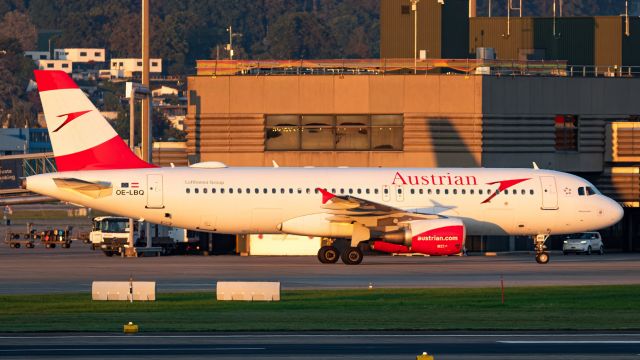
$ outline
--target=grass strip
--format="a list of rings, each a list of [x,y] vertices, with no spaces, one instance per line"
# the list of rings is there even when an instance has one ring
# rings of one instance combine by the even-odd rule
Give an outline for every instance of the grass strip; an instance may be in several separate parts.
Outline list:
[[[132,321],[140,325],[141,331],[148,332],[229,331],[310,331],[339,330],[640,330],[640,285],[624,286],[522,287],[506,289],[506,304],[501,304],[500,290],[494,288],[452,289],[395,289],[283,291],[281,302],[241,302],[215,301],[215,293],[160,293],[156,302],[112,302],[92,301],[89,294],[21,295],[0,296],[0,332],[107,331],[121,331],[124,323]]]

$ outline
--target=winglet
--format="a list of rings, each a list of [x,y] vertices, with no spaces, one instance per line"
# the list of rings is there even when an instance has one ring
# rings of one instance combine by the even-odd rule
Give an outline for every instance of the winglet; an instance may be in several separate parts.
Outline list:
[[[535,161],[531,164],[533,164],[533,169],[538,170],[539,170],[539,168],[536,162]]]
[[[316,190],[320,191],[322,195],[322,204],[325,204],[330,200],[337,196],[333,194],[324,189],[320,188],[316,188]]]
[[[274,168],[278,168],[280,167],[276,161],[274,160],[272,160],[272,163]]]

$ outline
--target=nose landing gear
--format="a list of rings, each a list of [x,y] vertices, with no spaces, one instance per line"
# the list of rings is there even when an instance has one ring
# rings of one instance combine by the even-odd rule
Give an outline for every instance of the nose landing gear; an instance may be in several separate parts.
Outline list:
[[[545,251],[546,249],[545,243],[549,236],[548,234],[542,234],[534,236],[534,243],[536,254],[535,258],[537,263],[541,264],[545,264],[549,262],[549,254]]]

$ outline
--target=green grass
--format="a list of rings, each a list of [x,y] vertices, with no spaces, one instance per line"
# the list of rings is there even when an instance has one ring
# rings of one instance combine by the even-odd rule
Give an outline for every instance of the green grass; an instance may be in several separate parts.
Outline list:
[[[217,302],[213,293],[182,293],[158,294],[157,302],[93,302],[88,294],[42,295],[14,295],[0,296],[0,332],[25,331],[121,331],[124,323],[132,321],[140,325],[141,331],[271,331],[332,330],[623,330],[640,329],[640,286],[584,286],[580,287],[542,287],[510,288],[506,289],[506,304],[500,304],[500,289],[402,289],[283,291],[281,302]]]

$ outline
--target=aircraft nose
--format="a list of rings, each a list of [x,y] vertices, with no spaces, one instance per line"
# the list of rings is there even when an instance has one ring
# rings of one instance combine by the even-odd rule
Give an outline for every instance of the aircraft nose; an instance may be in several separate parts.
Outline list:
[[[611,224],[609,225],[613,225],[617,223],[622,219],[624,215],[624,211],[622,207],[619,203],[613,200],[614,199],[607,198],[606,215],[610,220],[611,218]]]

